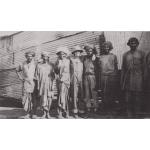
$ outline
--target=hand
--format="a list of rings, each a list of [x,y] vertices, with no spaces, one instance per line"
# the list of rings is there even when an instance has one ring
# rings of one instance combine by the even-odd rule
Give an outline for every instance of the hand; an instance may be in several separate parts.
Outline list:
[[[96,55],[93,55],[92,57],[92,61],[94,61],[96,59]]]
[[[54,96],[54,91],[50,91],[49,93],[49,97],[53,98]]]

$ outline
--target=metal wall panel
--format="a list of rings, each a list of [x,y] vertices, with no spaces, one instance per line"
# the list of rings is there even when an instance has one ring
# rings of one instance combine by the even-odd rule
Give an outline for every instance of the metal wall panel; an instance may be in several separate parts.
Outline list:
[[[24,53],[27,51],[31,50],[36,52],[36,59],[39,59],[41,51],[48,51],[50,54],[50,61],[55,62],[57,58],[56,53],[55,55],[57,47],[62,46],[68,46],[71,52],[71,48],[75,45],[80,44],[78,45],[83,45],[86,43],[96,44],[97,50],[99,50],[99,35],[103,32],[65,32],[61,33],[60,31],[54,32],[31,32],[27,31],[29,32],[23,32],[16,34],[10,37],[13,39],[12,47],[14,48],[10,51],[6,51],[6,49],[4,48],[0,48],[0,53],[4,54],[5,55],[0,55],[0,70],[5,69],[2,71],[0,71],[0,95],[3,96],[7,96],[15,98],[20,99],[22,94],[22,86],[20,81],[18,78],[14,68],[24,61],[25,60]],[[139,49],[140,49],[146,52],[146,53],[150,51],[149,46],[150,48],[150,32],[117,32],[113,31],[115,32],[104,32],[106,39],[112,42],[114,47],[113,53],[117,55],[119,64],[119,68],[121,68],[122,57],[123,53],[129,49],[127,45],[126,44],[129,38],[135,36],[133,37],[137,37],[140,41]],[[55,92],[57,95],[56,86],[55,88]],[[2,53],[2,50],[5,50],[5,53]],[[3,43],[7,43],[9,42],[5,42]]]
[[[59,38],[58,37],[59,32],[55,33],[55,37],[53,33],[50,38],[47,37],[50,37],[50,32],[47,33],[47,35],[42,35],[46,37],[45,38],[38,40],[40,38],[36,35],[41,33],[31,32],[21,32],[21,33],[13,35],[13,53],[9,53],[0,58],[0,71],[1,69],[0,73],[0,95],[3,96],[14,97],[12,98],[20,99],[22,94],[22,86],[20,81],[18,78],[14,68],[24,61],[25,59],[24,54],[25,52],[30,50],[35,51],[37,55],[36,58],[37,60],[40,56],[41,51],[47,51],[50,53],[50,57],[52,62],[56,62],[55,61],[57,57],[55,53],[58,46],[68,46],[71,51],[72,46],[76,45],[78,44],[83,45],[86,43],[91,43],[96,44],[96,45],[98,49],[98,39],[99,35],[103,32],[65,32],[63,33],[63,37]],[[55,87],[55,92],[57,95],[56,85]],[[45,33],[42,34],[46,34],[46,31]]]

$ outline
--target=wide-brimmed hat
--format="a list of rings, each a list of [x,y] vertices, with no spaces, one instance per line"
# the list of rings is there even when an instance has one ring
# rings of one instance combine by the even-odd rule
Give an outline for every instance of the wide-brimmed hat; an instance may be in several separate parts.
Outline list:
[[[42,53],[41,51],[41,56],[45,56],[49,57],[49,52],[45,51],[43,51]]]
[[[92,44],[87,44],[89,43],[85,44],[83,48],[87,51],[87,50],[91,49],[94,50],[95,48],[96,47]]]
[[[35,57],[35,52],[33,51],[27,51],[25,54],[25,56],[32,55],[32,57]]]
[[[73,47],[73,49],[72,54],[78,51],[82,53],[83,52],[83,48],[82,50],[81,46],[77,45]]]
[[[89,51],[87,50],[92,49],[93,53],[93,54],[97,54],[97,51],[95,45],[91,44],[85,44],[83,47],[85,51]]]
[[[65,47],[58,47],[56,51],[57,56],[58,54],[58,53],[62,52],[68,55],[69,55],[69,51],[68,47],[64,46]]]

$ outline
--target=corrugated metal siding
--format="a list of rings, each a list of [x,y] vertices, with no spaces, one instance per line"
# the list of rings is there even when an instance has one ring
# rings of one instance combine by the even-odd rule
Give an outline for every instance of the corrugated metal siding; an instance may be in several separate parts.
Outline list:
[[[143,35],[143,32],[139,31],[140,32],[135,31],[137,32],[127,32],[119,31],[121,32],[111,31],[113,32],[107,31],[109,32],[104,32],[106,40],[109,41],[111,41],[113,45],[114,49],[112,50],[112,54],[113,53],[117,56],[118,60],[118,65],[119,69],[121,69],[122,61],[122,56],[125,52],[129,50],[129,46],[128,48],[127,43],[130,37],[137,37],[140,41],[139,49],[143,50],[144,52],[144,46],[149,47],[150,45],[146,45],[145,44],[145,43],[149,43],[148,36],[150,39],[150,34],[149,34],[147,33],[149,32],[145,32]],[[142,40],[144,39],[146,39],[144,40],[148,42],[145,42],[143,46],[142,42],[143,44]],[[147,34],[148,34],[146,38],[145,36],[144,38],[145,34]]]
[[[17,34],[13,36],[13,51],[20,51],[21,49],[25,49],[29,47],[37,45],[36,44],[36,32],[34,31],[25,31],[27,32],[22,32]]]
[[[31,32],[27,31],[29,32],[22,32],[13,36],[13,46],[12,44],[13,50],[10,52],[6,54],[8,55],[4,54],[1,58],[0,56],[0,70],[4,69],[6,71],[1,71],[0,74],[0,95],[5,96],[11,97],[15,98],[20,99],[22,94],[22,86],[20,81],[19,80],[15,71],[15,69],[11,69],[17,66],[25,60],[24,53],[27,51],[32,50],[36,52],[37,54],[37,59],[40,55],[40,51],[49,51],[50,53],[51,58],[50,56],[52,62],[55,62],[56,58],[56,54],[55,54],[57,47],[62,46],[68,46],[71,50],[71,47],[78,44],[83,45],[86,43],[91,43],[96,44],[97,49],[98,47],[98,39],[99,35],[103,32],[81,32],[83,33],[75,32],[63,32],[59,35],[59,31],[52,34],[52,36],[50,36],[50,32],[48,32],[46,37],[46,32],[43,33],[43,37],[44,35],[45,37],[42,42],[42,38],[35,32]],[[55,86],[55,93],[57,93],[56,88]],[[62,36],[64,37],[60,37],[58,36]],[[41,34],[40,31],[39,34]],[[40,37],[41,39],[38,38]],[[50,38],[47,37],[52,37]]]
[[[85,32],[80,34],[79,34],[65,38],[58,40],[42,44],[39,49],[39,51],[49,51],[51,55],[50,56],[51,61],[53,62],[55,61],[57,57],[55,53],[56,53],[56,51],[57,47],[62,46],[68,46],[71,51],[71,48],[75,45],[84,45],[85,43],[89,43],[96,44],[98,47],[98,41],[97,43],[100,34],[102,33],[100,32]]]
[[[68,31],[62,32],[59,31],[55,32],[42,32],[44,31],[37,32],[33,32],[29,31],[27,32],[23,32],[16,34],[12,36],[7,39],[0,39],[0,66],[0,70],[5,69],[5,71],[0,71],[0,95],[5,96],[13,97],[19,99],[21,98],[22,92],[22,87],[21,83],[18,78],[14,68],[24,61],[25,60],[24,53],[27,51],[32,50],[36,52],[36,58],[37,60],[40,56],[40,52],[42,51],[46,51],[50,52],[50,61],[55,62],[57,56],[55,54],[57,47],[62,46],[68,46],[71,51],[72,46],[79,44],[79,45],[83,45],[86,43],[90,43],[95,44],[98,50],[99,50],[99,35],[103,32],[73,32],[75,31],[67,32]],[[123,53],[129,49],[127,45],[126,44],[129,38],[133,36],[138,38],[140,41],[139,49],[140,49],[146,52],[146,53],[150,51],[149,46],[150,48],[150,32],[117,32],[113,31],[115,32],[104,32],[105,38],[113,43],[114,49],[112,52],[117,55],[119,63],[119,68],[121,68],[122,58]],[[8,47],[12,47],[10,49],[6,48]],[[1,40],[4,40],[2,44]],[[12,43],[9,41],[13,41]],[[57,93],[56,88],[55,91]],[[9,43],[9,46],[5,46],[8,45]]]

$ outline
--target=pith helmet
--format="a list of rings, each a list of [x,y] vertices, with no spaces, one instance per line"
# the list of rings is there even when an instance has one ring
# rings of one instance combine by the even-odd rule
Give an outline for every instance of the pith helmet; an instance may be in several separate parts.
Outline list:
[[[73,49],[72,54],[73,54],[78,51],[80,51],[82,54],[83,50],[79,45],[77,45],[73,47]]]

